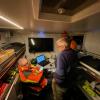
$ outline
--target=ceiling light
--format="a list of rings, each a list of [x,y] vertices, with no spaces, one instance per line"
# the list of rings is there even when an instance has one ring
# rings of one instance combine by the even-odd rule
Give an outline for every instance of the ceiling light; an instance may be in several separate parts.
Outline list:
[[[14,26],[15,26],[20,29],[24,29],[24,28],[15,23],[8,19],[2,16],[0,16],[0,20],[1,19],[13,25]]]
[[[39,37],[43,37],[44,38],[45,37],[45,33],[43,32],[39,32],[38,35]]]

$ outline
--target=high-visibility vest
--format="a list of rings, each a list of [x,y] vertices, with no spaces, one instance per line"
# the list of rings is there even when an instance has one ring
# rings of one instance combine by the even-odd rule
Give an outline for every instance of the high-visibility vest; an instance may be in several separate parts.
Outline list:
[[[34,83],[38,83],[41,84],[39,85],[41,86],[29,87],[32,89],[37,91],[38,92],[42,90],[42,88],[44,88],[47,84],[47,80],[48,79],[44,78],[42,80],[40,79],[42,78],[43,74],[43,70],[41,70],[41,72],[39,67],[34,67],[31,69],[31,73],[26,77],[24,73],[24,71],[28,71],[29,69],[29,67],[27,66],[18,66],[20,78],[22,82],[26,82],[27,84],[27,82]],[[39,83],[40,80],[41,80],[41,82]]]
[[[27,77],[24,73],[26,70],[26,72],[30,70],[27,66],[18,66],[20,78],[21,78],[21,81],[26,82],[31,82],[38,83],[40,80],[43,74],[43,70],[39,71],[39,67],[35,67],[31,69],[30,73]]]

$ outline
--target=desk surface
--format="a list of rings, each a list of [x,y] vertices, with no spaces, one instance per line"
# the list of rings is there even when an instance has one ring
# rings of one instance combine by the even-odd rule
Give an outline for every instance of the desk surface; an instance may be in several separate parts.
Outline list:
[[[51,62],[42,68],[49,70],[47,71],[55,72],[56,68],[55,67],[55,60],[53,59],[49,59],[49,62]],[[39,65],[38,65],[38,66],[42,67]]]

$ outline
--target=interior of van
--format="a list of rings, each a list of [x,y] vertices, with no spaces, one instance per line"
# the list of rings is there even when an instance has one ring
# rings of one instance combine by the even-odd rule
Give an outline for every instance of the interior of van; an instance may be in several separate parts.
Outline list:
[[[100,100],[100,41],[100,0],[0,0],[0,100],[68,100]],[[68,58],[67,56],[68,52],[70,56],[69,49],[77,53],[77,66],[74,72],[75,78],[71,78],[72,81],[65,79],[69,78],[68,73],[64,71],[65,78],[63,83],[66,85],[66,87],[60,87],[60,84],[57,83],[56,74],[59,76],[63,73],[62,70],[64,67],[65,63],[68,64],[70,63],[69,58],[68,61],[64,59],[64,65],[63,62],[59,57],[66,51],[66,53],[64,57]],[[58,86],[57,90],[54,94],[53,85],[53,81],[55,78],[55,84],[54,88]],[[60,48],[60,42],[61,42],[61,47],[63,46],[65,48],[63,51],[59,52],[58,48]],[[63,95],[57,93],[62,91],[67,90]],[[62,39],[62,42],[60,41],[58,44],[59,39]],[[58,98],[55,99],[55,93]],[[64,78],[60,78],[61,82]],[[71,85],[67,86],[67,82]],[[64,39],[68,39],[71,41],[66,40]],[[75,85],[71,86],[72,83]],[[74,61],[70,62],[75,63]],[[57,73],[59,69],[59,73]],[[75,79],[75,84],[74,82]]]

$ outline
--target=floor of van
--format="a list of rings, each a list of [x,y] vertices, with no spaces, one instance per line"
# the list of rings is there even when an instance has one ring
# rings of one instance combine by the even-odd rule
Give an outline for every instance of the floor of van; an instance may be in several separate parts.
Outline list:
[[[51,87],[44,89],[39,96],[37,96],[33,94],[25,95],[27,96],[24,95],[22,100],[54,100],[53,97],[53,95]],[[71,91],[70,91],[65,95],[65,99],[63,100],[81,100],[79,99],[84,100],[88,100],[84,95],[82,92],[82,90],[81,92],[79,88],[75,88],[72,90],[71,88]]]
[[[52,88],[51,90],[51,88],[47,88],[43,90],[39,95],[35,94],[28,94],[27,96],[27,94],[23,96],[23,100],[53,100]]]
[[[44,89],[38,94],[33,92],[33,90],[29,90],[31,89],[27,88],[27,84],[22,83],[21,85],[22,89],[23,99],[21,100],[54,100],[53,97],[52,89],[51,85],[52,81],[51,82],[52,78],[52,75],[47,74],[49,75],[49,79],[50,79],[48,83],[50,83],[44,88],[46,89]],[[82,92],[77,86],[78,85],[75,86],[70,88],[67,92],[64,98],[64,100],[81,100],[79,99],[84,100],[88,100]]]

